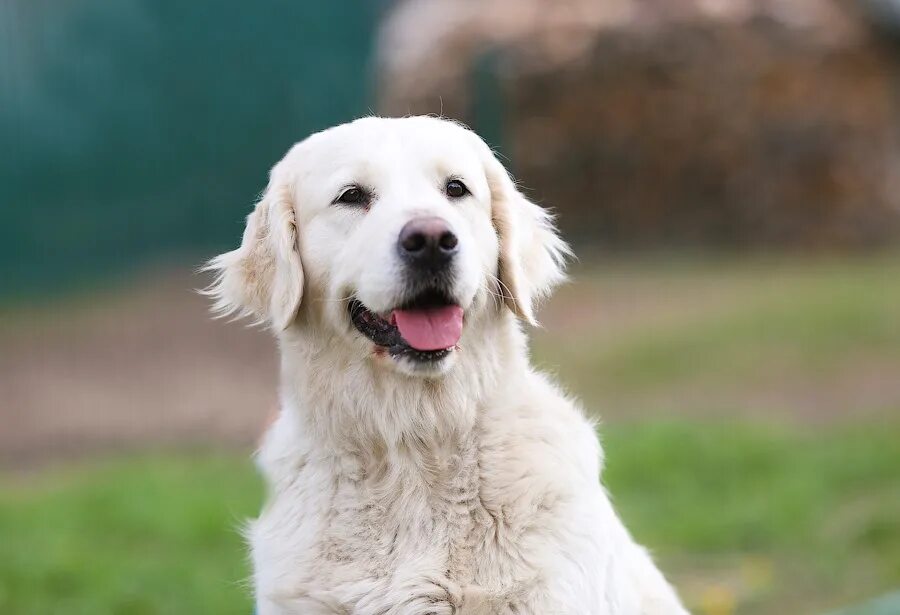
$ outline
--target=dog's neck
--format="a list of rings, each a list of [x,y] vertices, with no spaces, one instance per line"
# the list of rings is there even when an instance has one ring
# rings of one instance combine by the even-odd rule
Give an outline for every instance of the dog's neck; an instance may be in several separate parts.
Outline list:
[[[480,410],[504,385],[506,371],[528,369],[524,350],[525,336],[510,314],[502,314],[500,320],[470,332],[461,345],[454,365],[446,374],[432,379],[406,375],[368,356],[359,356],[358,351],[328,337],[315,335],[312,328],[300,327],[281,337],[281,394],[283,411],[296,413],[298,428],[308,435],[310,444],[334,451],[358,452],[410,448],[423,451],[444,449],[466,441],[477,426]]]

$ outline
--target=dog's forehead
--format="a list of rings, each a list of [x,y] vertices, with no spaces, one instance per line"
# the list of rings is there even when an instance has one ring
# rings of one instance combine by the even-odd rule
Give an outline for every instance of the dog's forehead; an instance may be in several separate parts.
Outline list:
[[[447,174],[470,172],[479,167],[477,147],[478,138],[468,130],[450,121],[429,117],[387,118],[370,117],[334,127],[311,136],[296,146],[290,157],[301,172],[318,175],[329,175],[339,170],[358,169],[374,172],[413,172],[417,169],[433,169]]]

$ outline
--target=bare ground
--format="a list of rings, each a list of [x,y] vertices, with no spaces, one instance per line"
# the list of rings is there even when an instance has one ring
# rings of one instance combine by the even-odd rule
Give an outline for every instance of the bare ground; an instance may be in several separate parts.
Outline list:
[[[274,345],[265,332],[209,319],[206,300],[192,291],[204,281],[185,272],[145,276],[133,287],[66,301],[64,310],[50,305],[30,314],[20,310],[7,314],[0,332],[0,465],[18,467],[46,459],[147,446],[167,446],[187,443],[215,446],[250,446],[275,405],[277,366]]]

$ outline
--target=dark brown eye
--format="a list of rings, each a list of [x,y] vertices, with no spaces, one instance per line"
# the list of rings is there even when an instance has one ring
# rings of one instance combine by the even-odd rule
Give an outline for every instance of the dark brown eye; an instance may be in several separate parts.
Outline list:
[[[469,190],[463,182],[457,179],[452,179],[447,182],[446,189],[447,197],[456,198],[460,198],[469,194]]]
[[[369,199],[366,191],[357,186],[352,186],[345,189],[334,202],[336,203],[348,205],[367,205]]]

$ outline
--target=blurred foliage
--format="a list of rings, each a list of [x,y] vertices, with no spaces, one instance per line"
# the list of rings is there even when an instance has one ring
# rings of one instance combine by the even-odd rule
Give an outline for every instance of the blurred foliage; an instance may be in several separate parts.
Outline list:
[[[516,175],[534,198],[557,209],[567,238],[613,247],[685,246],[811,248],[864,247],[897,241],[900,232],[896,168],[900,162],[898,54],[882,35],[884,26],[898,24],[896,0],[823,0],[792,2],[622,0],[618,2],[517,0],[466,2],[422,1],[403,3],[385,19],[378,83],[381,108],[392,113],[442,112],[494,135],[499,133]],[[442,36],[422,37],[421,31],[438,30]]]
[[[294,143],[311,132],[367,112],[369,98],[368,58],[372,39],[374,3],[346,0],[318,3],[271,0],[252,3],[230,0],[210,4],[159,0],[81,0],[63,3],[27,0],[0,3],[0,38],[4,39],[0,66],[0,206],[4,214],[0,232],[0,294],[73,281],[73,275],[112,269],[162,254],[197,254],[236,242],[256,194],[264,187],[269,167]]]

